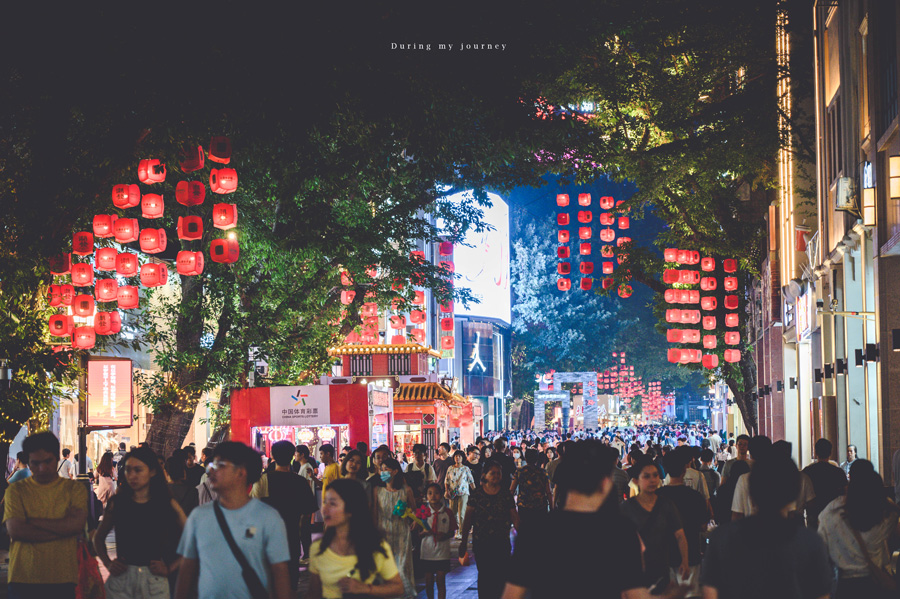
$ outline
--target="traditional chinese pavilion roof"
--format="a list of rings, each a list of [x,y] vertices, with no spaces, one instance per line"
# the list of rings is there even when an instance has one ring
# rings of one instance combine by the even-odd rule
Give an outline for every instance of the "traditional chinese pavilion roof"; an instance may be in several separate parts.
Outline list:
[[[394,402],[407,402],[432,403],[435,401],[444,401],[452,405],[462,405],[467,403],[467,399],[457,394],[451,392],[439,383],[432,382],[430,383],[408,383],[400,384],[394,395]]]
[[[416,354],[425,353],[437,358],[441,358],[441,353],[433,349],[429,346],[425,346],[415,343],[408,343],[406,344],[345,344],[336,346],[328,349],[328,354],[332,356],[347,355],[395,354]]]

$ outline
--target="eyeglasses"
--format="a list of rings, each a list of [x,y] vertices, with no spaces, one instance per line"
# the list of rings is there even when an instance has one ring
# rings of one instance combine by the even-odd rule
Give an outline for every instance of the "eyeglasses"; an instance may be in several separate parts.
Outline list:
[[[208,464],[206,468],[207,472],[210,472],[228,466],[235,466],[231,463],[223,460],[214,460]]]

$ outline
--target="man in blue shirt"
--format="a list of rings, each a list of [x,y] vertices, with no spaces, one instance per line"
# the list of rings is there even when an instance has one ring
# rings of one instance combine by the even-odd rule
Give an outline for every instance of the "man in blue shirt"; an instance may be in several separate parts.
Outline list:
[[[16,461],[16,471],[8,478],[8,483],[11,484],[20,480],[30,477],[32,474],[27,465],[27,456],[24,451],[17,452]]]
[[[220,526],[215,511],[216,505],[220,508],[235,543],[263,587],[276,599],[289,599],[292,595],[289,576],[290,556],[285,525],[278,511],[257,499],[248,497],[248,487],[260,479],[262,468],[261,457],[253,450],[240,442],[224,442],[216,446],[208,476],[211,487],[218,495],[218,500],[204,504],[193,510],[188,518],[177,552],[183,557],[175,593],[175,599],[186,599],[192,595],[192,588],[197,581],[199,599],[242,599],[252,596],[238,560],[230,547]]]

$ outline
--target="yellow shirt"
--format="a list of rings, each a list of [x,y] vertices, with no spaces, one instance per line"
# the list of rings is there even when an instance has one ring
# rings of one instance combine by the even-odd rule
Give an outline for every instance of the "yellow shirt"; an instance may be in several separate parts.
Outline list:
[[[78,579],[78,569],[76,549],[76,537],[69,537],[58,540],[38,543],[11,541],[8,582],[44,584],[76,583]],[[86,511],[88,491],[81,482],[60,477],[48,484],[38,484],[32,476],[10,485],[5,492],[5,503],[4,522],[12,518],[35,518],[58,519],[63,517],[71,505]]]
[[[340,479],[340,467],[336,462],[326,466],[323,475],[322,497],[324,501],[324,495],[327,488],[327,485],[336,480]]]
[[[376,551],[374,556],[375,570],[364,580],[360,580],[360,572],[356,569],[357,559],[355,554],[345,556],[339,555],[329,548],[323,553],[319,553],[321,541],[314,541],[310,549],[310,560],[309,571],[318,575],[322,582],[323,599],[342,599],[342,594],[337,582],[348,576],[367,584],[373,584],[376,580],[385,581],[390,580],[397,576],[399,572],[390,547],[384,540],[382,544],[385,554]]]

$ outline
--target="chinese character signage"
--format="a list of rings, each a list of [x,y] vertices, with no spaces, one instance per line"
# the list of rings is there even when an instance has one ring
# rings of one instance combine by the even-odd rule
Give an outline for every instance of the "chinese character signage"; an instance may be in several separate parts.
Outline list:
[[[299,426],[331,424],[330,415],[330,387],[326,385],[309,385],[305,386],[279,387],[270,387],[270,410],[272,426]]]
[[[87,427],[110,428],[126,428],[132,426],[132,362],[128,359],[90,359],[88,363],[86,409],[86,423]]]

